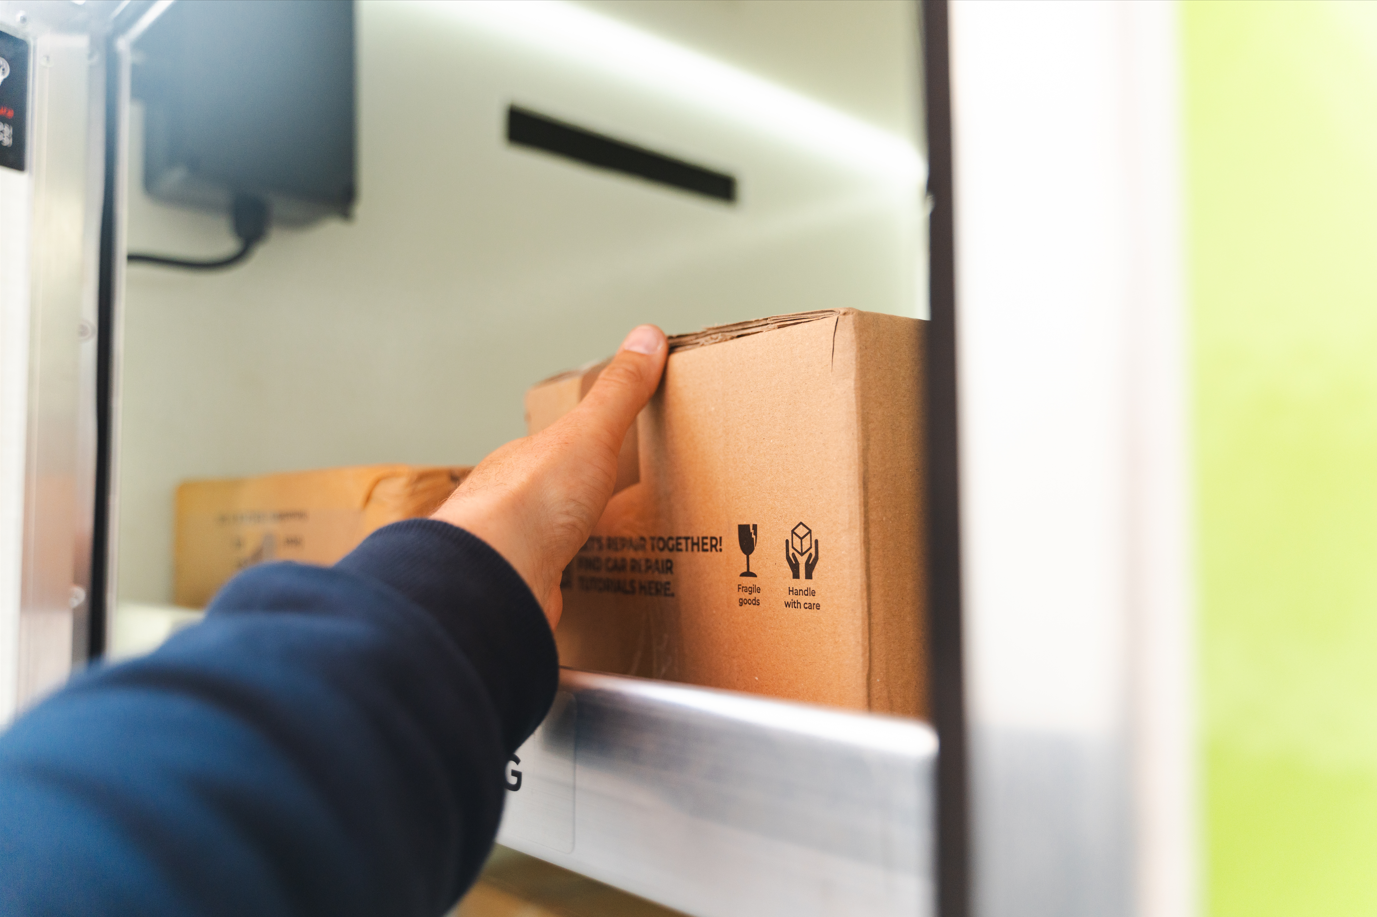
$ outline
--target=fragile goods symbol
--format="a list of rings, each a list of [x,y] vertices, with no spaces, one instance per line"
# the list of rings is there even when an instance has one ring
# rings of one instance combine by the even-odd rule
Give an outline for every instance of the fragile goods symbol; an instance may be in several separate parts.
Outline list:
[[[737,526],[737,540],[741,546],[741,554],[746,555],[746,571],[740,575],[755,580],[756,576],[750,569],[750,557],[756,549],[756,534],[757,526]]]
[[[810,528],[801,521],[792,530],[790,538],[786,543],[786,560],[791,570],[793,579],[800,579],[800,562],[806,579],[811,580],[819,559],[819,543],[813,536]]]
[[[737,526],[737,540],[741,546],[741,554],[746,555],[746,571],[740,575],[755,580],[756,576],[750,569],[750,557],[756,549],[756,534],[757,526]]]

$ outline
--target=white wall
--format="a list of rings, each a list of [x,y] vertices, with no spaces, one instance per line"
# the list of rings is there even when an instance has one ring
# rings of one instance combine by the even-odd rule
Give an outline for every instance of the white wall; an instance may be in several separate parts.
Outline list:
[[[892,133],[922,141],[922,66],[915,45],[918,4],[905,0],[685,0],[575,0],[581,5],[614,17],[761,76]]]
[[[909,4],[691,0],[670,4],[506,4],[361,2],[358,13],[360,194],[355,220],[275,232],[245,266],[213,276],[132,265],[125,298],[119,478],[119,589],[122,600],[167,602],[171,596],[172,491],[184,479],[372,462],[471,463],[524,430],[520,395],[528,385],[558,370],[603,356],[638,322],[655,321],[671,332],[773,313],[842,306],[907,314],[925,314],[919,198],[923,175],[911,132],[917,118],[914,7]],[[741,200],[733,207],[506,145],[503,114],[511,101],[738,175]],[[132,140],[129,250],[203,256],[233,249],[226,219],[157,205],[141,194],[138,117]],[[682,50],[697,47],[741,69],[756,62],[773,87]],[[605,17],[610,13],[679,43],[669,50]],[[792,93],[817,93],[824,110]]]

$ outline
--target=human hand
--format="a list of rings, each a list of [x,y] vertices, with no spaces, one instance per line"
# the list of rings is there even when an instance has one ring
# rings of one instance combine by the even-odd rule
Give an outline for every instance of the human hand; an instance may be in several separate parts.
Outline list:
[[[508,443],[483,460],[431,518],[457,525],[485,541],[517,570],[540,603],[553,630],[563,609],[560,581],[563,570],[586,541],[612,495],[617,475],[618,452],[632,422],[657,388],[667,359],[667,341],[661,329],[645,324],[631,331],[616,355],[575,409],[540,433]]]
[[[785,543],[786,552],[785,557],[794,579],[799,579],[799,557],[795,554],[791,543],[786,538]]]

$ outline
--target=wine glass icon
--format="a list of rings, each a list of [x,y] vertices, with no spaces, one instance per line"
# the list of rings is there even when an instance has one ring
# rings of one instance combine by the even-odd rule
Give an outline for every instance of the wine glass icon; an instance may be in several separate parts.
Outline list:
[[[755,574],[749,570],[749,559],[757,544],[757,525],[749,524],[738,524],[738,536],[740,548],[746,556],[746,571],[740,574],[741,577],[757,578]]]

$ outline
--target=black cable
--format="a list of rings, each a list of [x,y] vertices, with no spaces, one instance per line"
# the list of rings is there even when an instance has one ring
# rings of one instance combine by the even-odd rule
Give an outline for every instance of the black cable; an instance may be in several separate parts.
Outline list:
[[[196,260],[141,253],[130,253],[127,257],[128,263],[140,263],[193,270],[215,270],[230,267],[245,260],[267,233],[268,221],[268,207],[265,199],[237,193],[233,198],[232,211],[233,230],[241,243],[239,250],[224,258],[205,260]]]
[[[255,247],[255,243],[245,240],[237,252],[227,257],[215,260],[197,261],[140,253],[129,253],[128,263],[140,263],[196,270],[212,270],[230,267],[246,259]]]

